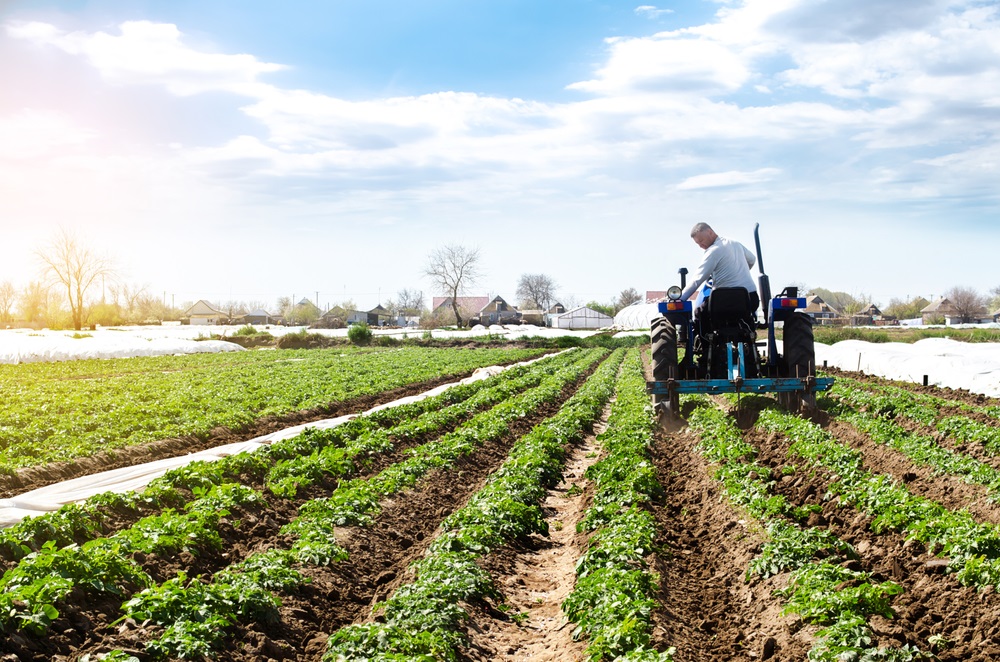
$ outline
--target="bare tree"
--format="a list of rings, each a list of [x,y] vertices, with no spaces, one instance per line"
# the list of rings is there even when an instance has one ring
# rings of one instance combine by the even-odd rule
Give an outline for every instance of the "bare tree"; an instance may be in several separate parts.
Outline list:
[[[419,315],[423,310],[425,305],[423,292],[420,290],[404,288],[397,293],[396,305],[399,312],[405,315]]]
[[[521,274],[515,294],[520,305],[524,308],[538,309],[547,311],[555,298],[556,282],[546,274]]]
[[[36,255],[42,262],[46,276],[55,284],[61,285],[65,290],[70,307],[73,326],[77,331],[83,327],[86,293],[98,277],[114,275],[110,260],[98,255],[80,241],[70,232],[62,227],[48,247],[35,251]]]
[[[11,321],[11,311],[16,299],[16,292],[13,284],[9,281],[4,281],[0,286],[0,322],[7,323]]]
[[[636,289],[630,287],[620,292],[614,303],[614,310],[616,313],[628,306],[641,300],[641,296]]]
[[[990,305],[989,312],[994,312],[1000,309],[1000,286],[992,288],[989,293],[990,297],[989,305]]]
[[[985,314],[986,298],[970,287],[955,286],[945,293],[945,297],[951,302],[960,321],[964,323],[975,321]]]
[[[22,319],[30,324],[38,322],[43,323],[46,321],[48,313],[48,290],[42,282],[34,281],[28,284],[18,297],[18,308]]]
[[[139,304],[147,294],[146,292],[148,285],[143,285],[124,283],[112,283],[109,287],[113,304],[121,311],[124,318],[131,321],[140,321],[144,318],[139,315]]]
[[[460,293],[477,281],[480,276],[479,265],[480,254],[478,248],[472,249],[459,245],[447,245],[436,249],[432,252],[425,270],[425,275],[430,277],[439,291],[451,298],[452,307],[455,317],[457,326],[462,326],[462,320],[457,300]]]
[[[235,300],[228,300],[222,304],[221,311],[226,313],[229,322],[231,323],[233,319],[246,315],[250,310],[244,302]]]

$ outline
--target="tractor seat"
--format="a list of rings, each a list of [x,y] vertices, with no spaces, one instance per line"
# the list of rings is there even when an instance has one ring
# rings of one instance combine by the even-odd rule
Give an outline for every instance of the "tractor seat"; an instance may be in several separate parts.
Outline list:
[[[713,290],[708,300],[708,312],[714,328],[739,326],[741,322],[752,324],[751,300],[747,288],[721,288]]]

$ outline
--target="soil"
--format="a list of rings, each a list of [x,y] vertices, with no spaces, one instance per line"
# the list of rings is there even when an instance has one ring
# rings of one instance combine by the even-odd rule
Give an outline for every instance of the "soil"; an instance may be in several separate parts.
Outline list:
[[[766,537],[754,520],[729,504],[709,464],[697,450],[697,435],[682,425],[657,430],[651,453],[665,495],[651,507],[659,527],[657,551],[648,558],[660,581],[651,643],[659,650],[675,646],[677,662],[805,660],[818,628],[781,613],[783,602],[772,593],[787,584],[787,574],[747,581],[746,571]],[[331,631],[371,618],[371,606],[410,578],[408,565],[423,553],[443,519],[463,504],[502,463],[514,439],[557,409],[555,405],[518,422],[502,440],[487,444],[450,470],[431,473],[414,488],[386,502],[372,526],[339,529],[337,537],[351,558],[324,568],[302,567],[311,581],[293,594],[282,595],[283,606],[274,622],[234,626],[230,647],[219,654],[221,660],[319,662]],[[857,567],[905,588],[893,601],[895,619],[871,618],[879,646],[913,644],[947,662],[1000,660],[1000,597],[991,589],[978,591],[960,586],[926,550],[893,533],[873,534],[866,516],[822,498],[834,478],[823,472],[792,471],[786,438],[757,431],[751,425],[761,399],[743,399],[744,437],[759,450],[758,461],[783,476],[775,489],[794,504],[819,504],[823,509],[809,524],[829,529],[858,550]],[[550,534],[519,541],[483,559],[502,597],[468,605],[467,646],[460,659],[565,662],[584,660],[585,642],[573,640],[574,626],[566,621],[559,606],[575,582],[575,565],[588,540],[575,530],[593,491],[583,472],[598,458],[598,444],[593,434],[570,449],[562,482],[550,491],[543,505]],[[143,642],[158,634],[156,627],[128,621],[117,623],[121,598],[89,602],[80,594],[67,603],[48,634],[40,639],[19,632],[0,639],[0,662],[75,661],[79,655],[123,647],[144,662]],[[259,550],[288,544],[278,530],[296,514],[299,503],[331,493],[336,482],[315,484],[294,500],[271,498],[269,508],[232,512],[220,527],[223,549],[202,555],[136,559],[160,581],[181,571],[208,579],[218,570]],[[821,423],[836,437],[863,451],[869,470],[891,474],[921,494],[952,507],[968,507],[981,522],[1000,522],[1000,508],[985,500],[983,488],[935,476],[842,423],[826,420]],[[339,404],[339,415],[431,387],[424,383],[373,399]],[[156,459],[158,451],[186,441],[173,440],[135,450],[135,462]],[[260,428],[235,435],[246,439],[307,418],[262,423]],[[403,445],[364,470],[368,476],[402,457]],[[975,394],[933,389],[934,395],[984,405]],[[193,449],[233,441],[235,433],[221,431],[214,441],[189,440]]]

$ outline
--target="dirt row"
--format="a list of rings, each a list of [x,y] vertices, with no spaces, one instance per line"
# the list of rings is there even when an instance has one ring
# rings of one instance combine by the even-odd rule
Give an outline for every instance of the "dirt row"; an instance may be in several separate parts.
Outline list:
[[[1000,600],[993,589],[977,590],[960,586],[953,576],[945,574],[946,561],[931,555],[919,544],[907,543],[902,535],[894,533],[874,534],[870,529],[871,519],[854,509],[823,498],[835,478],[826,472],[793,470],[793,461],[788,456],[789,441],[781,435],[768,435],[752,429],[745,436],[759,451],[758,461],[782,477],[775,489],[795,505],[819,504],[823,513],[811,519],[810,524],[827,528],[841,539],[853,545],[861,557],[859,569],[871,572],[878,581],[892,580],[904,587],[904,593],[893,600],[896,619],[873,617],[871,621],[881,645],[914,644],[926,651],[933,651],[940,660],[967,660],[984,661],[1000,659]],[[826,429],[838,439],[853,446],[865,448],[866,470],[891,474],[907,484],[909,490],[953,507],[975,504],[988,521],[997,520],[996,507],[989,513],[987,505],[981,502],[976,487],[919,474],[918,469],[904,457],[872,451],[871,444],[849,426],[834,422]]]
[[[368,617],[372,605],[387,596],[395,586],[407,579],[408,563],[423,553],[441,520],[465,503],[507,456],[511,444],[533,426],[553,414],[587,376],[563,390],[561,401],[544,407],[514,424],[502,440],[484,444],[473,456],[462,459],[450,470],[432,472],[414,489],[382,503],[382,510],[371,527],[345,527],[337,532],[337,541],[351,554],[349,560],[326,567],[303,567],[299,569],[311,580],[292,595],[281,595],[283,604],[276,622],[236,626],[228,649],[220,652],[220,659],[242,662],[270,660],[318,661],[324,650],[328,633]],[[0,640],[0,660],[7,662],[75,661],[80,655],[120,648],[146,661],[143,643],[159,635],[158,627],[128,621],[113,623],[120,613],[121,598],[91,602],[76,594],[43,638],[35,638],[22,633]],[[287,547],[291,543],[278,533],[282,525],[296,516],[298,507],[306,500],[328,495],[338,485],[334,481],[313,485],[293,501],[271,497],[267,510],[237,510],[221,521],[219,531],[223,538],[223,549],[194,556],[185,552],[167,559],[149,555],[136,560],[159,582],[180,571],[207,579],[218,570],[257,552],[275,546]],[[402,446],[365,471],[370,475],[400,457]]]

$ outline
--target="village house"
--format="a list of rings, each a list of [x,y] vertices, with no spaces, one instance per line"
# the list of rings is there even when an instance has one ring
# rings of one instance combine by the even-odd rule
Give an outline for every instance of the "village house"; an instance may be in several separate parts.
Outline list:
[[[192,325],[216,325],[228,323],[228,315],[224,312],[217,309],[210,303],[204,300],[199,300],[184,312],[182,317],[188,320],[188,323]]]

